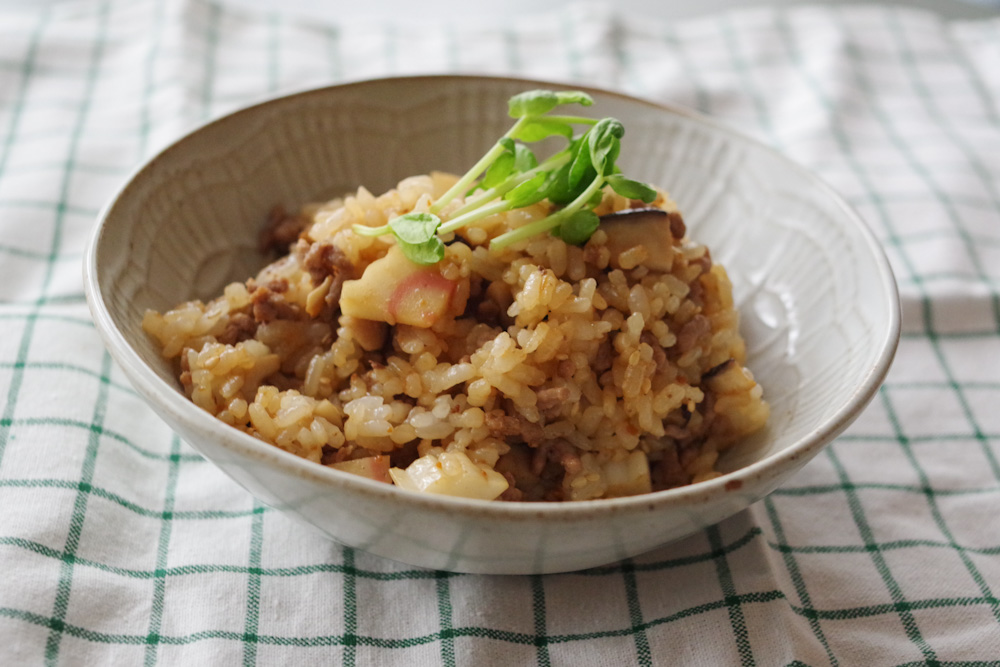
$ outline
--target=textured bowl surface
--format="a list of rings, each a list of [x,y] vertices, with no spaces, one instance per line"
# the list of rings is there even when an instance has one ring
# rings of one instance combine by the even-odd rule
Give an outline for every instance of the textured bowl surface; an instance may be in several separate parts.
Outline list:
[[[155,411],[190,444],[261,500],[312,526],[341,543],[413,565],[478,573],[535,573],[574,570],[609,563],[653,549],[726,518],[770,493],[845,428],[871,399],[888,370],[900,333],[896,286],[882,250],[866,226],[840,198],[816,178],[773,151],[693,113],[593,89],[593,116],[617,116],[627,128],[621,161],[626,173],[666,188],[681,207],[693,238],[706,244],[730,273],[749,351],[749,363],[773,410],[768,428],[724,457],[721,478],[689,487],[630,498],[558,504],[496,503],[415,494],[309,463],[230,428],[197,408],[183,395],[171,368],[139,326],[146,308],[163,310],[185,300],[216,296],[227,282],[246,279],[264,263],[255,248],[258,229],[275,203],[289,208],[353,191],[359,184],[378,194],[407,176],[436,170],[465,171],[510,124],[505,103],[511,95],[530,88],[562,86],[542,82],[482,77],[414,77],[368,81],[310,91],[262,103],[214,121],[176,142],[138,171],[104,210],[85,259],[86,290],[94,319],[116,361]]]

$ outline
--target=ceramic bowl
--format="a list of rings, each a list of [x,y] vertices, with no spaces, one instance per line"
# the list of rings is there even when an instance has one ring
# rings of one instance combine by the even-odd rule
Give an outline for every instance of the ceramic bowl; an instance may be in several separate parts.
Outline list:
[[[730,273],[749,351],[748,362],[773,409],[768,428],[721,459],[722,477],[687,487],[627,498],[552,504],[491,502],[417,494],[310,463],[230,428],[191,403],[140,322],[147,307],[162,311],[188,299],[213,297],[229,282],[251,276],[265,261],[255,250],[258,228],[274,204],[289,208],[352,191],[360,184],[377,193],[392,187],[403,177],[437,169],[463,173],[510,124],[505,101],[516,92],[559,84],[501,78],[445,76],[381,79],[317,89],[263,102],[209,123],[172,144],[135,173],[103,211],[85,258],[85,287],[94,320],[113,357],[144,399],[183,439],[259,499],[338,542],[411,565],[473,573],[540,573],[577,570],[638,555],[704,528],[746,508],[779,486],[848,426],[875,394],[894,356],[900,323],[897,289],[882,249],[861,219],[827,185],[776,152],[695,113],[600,90],[589,90],[596,102],[591,115],[618,117],[627,128],[621,163],[626,173],[666,188],[682,209],[692,237],[706,244]]]

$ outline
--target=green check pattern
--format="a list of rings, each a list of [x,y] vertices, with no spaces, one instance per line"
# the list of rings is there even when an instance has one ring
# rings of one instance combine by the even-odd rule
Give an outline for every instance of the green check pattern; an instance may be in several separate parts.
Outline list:
[[[304,23],[278,15],[244,13],[204,0],[82,0],[0,10],[0,549],[0,664],[215,665],[1000,665],[1000,219],[1000,19],[949,23],[929,13],[886,5],[742,10],[674,23],[617,14],[601,4],[487,25],[462,19],[413,27],[393,22]],[[573,574],[527,577],[480,577],[414,569],[327,542],[256,502],[183,443],[146,408],[108,356],[90,320],[82,294],[79,262],[99,209],[142,161],[200,122],[266,96],[339,81],[394,74],[455,71],[520,75],[593,84],[694,107],[765,141],[820,174],[855,206],[883,242],[901,287],[905,329],[894,368],[875,400],[853,427],[784,487],[750,509],[686,540],[633,560]]]

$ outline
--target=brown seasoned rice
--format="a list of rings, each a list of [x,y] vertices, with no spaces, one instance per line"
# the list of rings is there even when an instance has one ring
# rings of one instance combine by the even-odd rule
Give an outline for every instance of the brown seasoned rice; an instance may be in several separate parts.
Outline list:
[[[444,315],[428,326],[381,322],[345,315],[339,307],[342,287],[391,250],[392,236],[365,237],[350,230],[355,223],[378,227],[396,215],[423,210],[455,180],[449,175],[437,173],[407,179],[377,198],[363,188],[345,198],[306,207],[295,216],[276,215],[269,230],[281,229],[288,252],[245,283],[233,283],[211,303],[189,302],[165,313],[147,312],[142,324],[176,363],[182,386],[194,403],[230,425],[311,461],[386,480],[385,467],[396,484],[430,492],[505,500],[583,500],[648,492],[711,479],[719,453],[765,424],[769,411],[749,370],[726,271],[711,261],[707,248],[690,240],[674,204],[662,193],[654,205],[671,213],[667,247],[616,238],[613,226],[603,224],[582,248],[544,234],[496,252],[489,249],[489,238],[548,214],[548,203],[489,217],[446,238],[446,256],[436,269],[453,288]],[[597,211],[601,215],[632,208],[634,203],[608,191]],[[442,212],[443,219],[463,203],[460,197]]]

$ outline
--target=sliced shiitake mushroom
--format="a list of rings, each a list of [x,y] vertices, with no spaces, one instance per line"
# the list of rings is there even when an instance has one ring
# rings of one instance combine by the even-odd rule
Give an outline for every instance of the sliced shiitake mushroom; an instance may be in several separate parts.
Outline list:
[[[669,271],[673,263],[672,247],[675,239],[681,239],[687,231],[682,218],[679,212],[668,212],[658,208],[636,208],[623,210],[601,216],[601,228],[607,235],[606,246],[614,257],[633,247],[641,245],[645,247],[648,255],[643,264],[652,270]]]

